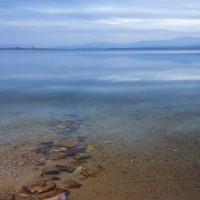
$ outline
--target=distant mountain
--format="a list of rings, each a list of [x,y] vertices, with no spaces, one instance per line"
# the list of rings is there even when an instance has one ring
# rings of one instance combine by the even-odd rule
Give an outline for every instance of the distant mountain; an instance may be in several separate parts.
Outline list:
[[[180,37],[172,39],[167,40],[153,41],[143,41],[131,43],[123,44],[119,44],[106,42],[102,42],[88,43],[80,45],[66,45],[49,48],[38,46],[38,44],[36,48],[34,48],[34,45],[26,44],[28,45],[18,44],[0,44],[0,49],[7,48],[14,49],[39,49],[43,50],[48,49],[75,49],[73,50],[83,49],[87,50],[92,49],[185,49],[200,49],[200,38],[197,38],[189,36],[184,36],[186,37]]]
[[[118,44],[103,42],[92,43],[88,43],[80,45],[70,46],[63,46],[55,47],[53,48],[60,49],[104,49],[123,48],[200,48],[200,38],[191,37],[189,36],[184,36],[186,37],[181,37],[168,40],[152,41],[143,41],[132,43],[122,44]]]

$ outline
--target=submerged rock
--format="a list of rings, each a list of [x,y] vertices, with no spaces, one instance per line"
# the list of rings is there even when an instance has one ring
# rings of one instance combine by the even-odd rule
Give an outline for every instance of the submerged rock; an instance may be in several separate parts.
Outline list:
[[[49,180],[56,181],[62,180],[60,179],[62,178],[55,176],[53,176],[49,178]]]
[[[55,143],[52,141],[45,141],[41,142],[41,145],[47,145],[45,146],[53,145]]]
[[[73,180],[67,180],[63,182],[63,186],[69,189],[74,188],[80,188],[82,185]]]
[[[75,159],[78,160],[82,160],[90,158],[90,154],[88,152],[84,152],[82,153],[78,153],[75,155]]]
[[[56,152],[51,154],[50,154],[46,157],[50,160],[57,160],[64,159],[67,155],[67,153],[60,152]]]
[[[86,149],[86,153],[87,151],[89,153],[94,151],[95,149],[93,145],[88,145]]]
[[[44,180],[46,181],[39,181],[29,184],[27,184],[27,185],[23,187],[25,191],[29,193],[34,194],[36,193],[37,194],[49,191],[55,188],[55,183],[49,180]]]
[[[67,198],[65,194],[66,193],[61,193],[63,194],[60,194],[56,196],[46,199],[43,200],[67,200]]]
[[[58,170],[67,172],[71,173],[76,169],[74,167],[70,166],[56,165],[56,167]]]
[[[57,142],[57,146],[65,147],[69,148],[76,147],[78,144],[78,140],[76,138],[72,138],[70,139],[66,139],[60,140]]]
[[[60,172],[56,167],[52,166],[46,166],[48,167],[44,167],[42,170],[42,174],[47,175],[53,175],[61,173]]]
[[[74,156],[81,151],[77,150],[79,149],[73,148],[71,148],[67,150],[67,156]]]

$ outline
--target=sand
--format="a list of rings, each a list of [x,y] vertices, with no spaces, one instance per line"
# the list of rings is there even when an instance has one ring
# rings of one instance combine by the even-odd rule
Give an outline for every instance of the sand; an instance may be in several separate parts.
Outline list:
[[[145,136],[145,139],[138,139],[138,134],[126,134],[126,137],[113,135],[105,136],[89,135],[86,143],[95,145],[97,148],[92,153],[92,157],[83,166],[90,169],[95,169],[101,165],[105,170],[100,173],[97,177],[92,177],[79,181],[84,185],[78,189],[71,189],[70,200],[90,199],[101,200],[129,199],[132,200],[152,199],[175,200],[190,200],[188,199],[198,200],[200,195],[200,150],[199,130],[190,130],[190,132],[186,132],[181,135],[174,132],[161,134],[155,132]],[[5,192],[11,187],[16,191],[20,193],[23,185],[33,180],[36,180],[40,173],[42,167],[34,168],[34,160],[41,159],[33,150],[45,136],[38,137],[33,142],[23,141],[24,145],[20,145],[20,141],[13,146],[1,147],[1,168],[1,179],[0,188],[1,192]],[[19,160],[19,156],[25,159],[25,164],[23,159]],[[50,139],[56,139],[52,137]],[[64,161],[58,161],[62,163]],[[23,199],[21,196],[19,199]]]

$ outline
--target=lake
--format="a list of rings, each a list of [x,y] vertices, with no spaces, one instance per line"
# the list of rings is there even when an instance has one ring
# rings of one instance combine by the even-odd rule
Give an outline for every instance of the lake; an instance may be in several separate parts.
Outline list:
[[[195,163],[199,167],[197,151],[199,147],[193,147],[193,142],[199,143],[200,117],[200,52],[196,51],[88,51],[30,50],[0,50],[0,143],[9,145],[26,138],[31,138],[34,142],[34,138],[41,137],[51,138],[51,134],[57,134],[62,137],[82,132],[86,133],[97,142],[104,139],[105,143],[114,143],[106,151],[111,152],[118,152],[116,159],[121,159],[118,164],[114,164],[114,168],[127,168],[127,163],[123,159],[129,154],[130,160],[137,158],[137,165],[132,166],[137,168],[139,160],[149,159],[154,160],[158,159],[156,166],[170,166],[177,160],[185,162],[185,167],[181,172],[171,168],[179,175],[188,170],[187,162],[191,166]],[[63,120],[76,120],[80,122],[79,129],[72,129],[68,130],[56,129],[54,125]],[[181,188],[180,183],[171,182],[167,181],[166,194],[173,194]],[[142,173],[148,174],[149,165],[144,164],[143,172],[139,171],[134,175],[136,182],[131,183],[130,188],[138,181],[137,175]],[[183,150],[181,159],[173,156],[179,146]],[[139,189],[131,193],[144,199],[143,190]],[[163,172],[164,167],[158,176],[164,177],[165,183],[168,171]],[[199,184],[199,179],[192,180],[191,185]],[[153,193],[151,197],[162,195],[162,188],[158,194]],[[158,177],[152,171],[152,163],[150,176]],[[167,186],[173,183],[177,186],[173,188]],[[152,187],[160,187],[157,181],[156,186],[151,184]],[[176,168],[184,165],[176,163]],[[129,186],[123,190],[128,192]],[[172,195],[171,199],[179,198]],[[170,148],[172,154],[167,153]],[[120,199],[127,199],[123,195]],[[163,161],[164,156],[168,161]],[[151,158],[147,158],[149,152]],[[187,178],[193,179],[187,174]],[[191,158],[191,163],[187,160]],[[193,148],[186,151],[189,147]]]

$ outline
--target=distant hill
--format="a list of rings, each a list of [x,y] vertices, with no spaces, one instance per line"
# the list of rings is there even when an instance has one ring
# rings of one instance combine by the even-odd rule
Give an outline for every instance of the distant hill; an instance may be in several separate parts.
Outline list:
[[[89,43],[84,44],[80,45],[69,46],[65,46],[53,47],[56,49],[104,49],[123,48],[200,48],[200,38],[191,37],[189,36],[184,36],[186,37],[181,37],[168,40],[152,41],[142,41],[133,43],[121,44],[109,43],[105,42]]]
[[[197,38],[189,36],[184,36],[186,37],[180,37],[172,39],[167,40],[153,41],[143,41],[130,43],[124,44],[119,44],[106,42],[102,42],[88,43],[80,45],[66,45],[49,48],[38,46],[34,48],[34,45],[10,44],[0,44],[0,49],[37,49],[41,50],[50,49],[55,49],[72,50],[70,49],[76,50],[83,49],[87,50],[98,49],[145,49],[192,49],[199,49],[200,51],[200,38]]]

